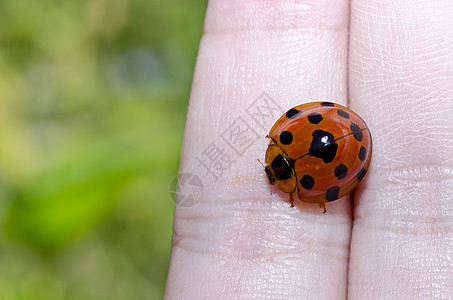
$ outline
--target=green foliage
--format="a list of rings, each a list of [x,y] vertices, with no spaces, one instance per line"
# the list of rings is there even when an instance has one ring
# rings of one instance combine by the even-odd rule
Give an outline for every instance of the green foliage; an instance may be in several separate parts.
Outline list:
[[[178,171],[186,109],[197,46],[201,35],[206,1],[114,0],[56,1],[0,0],[0,99],[0,224],[3,228],[0,234],[1,296],[5,299],[157,299],[163,296],[170,252],[173,205],[168,195],[168,185]]]

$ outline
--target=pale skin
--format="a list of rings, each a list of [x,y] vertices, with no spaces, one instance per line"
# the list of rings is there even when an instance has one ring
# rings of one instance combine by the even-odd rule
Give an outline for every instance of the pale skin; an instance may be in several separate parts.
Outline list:
[[[166,299],[229,299],[233,298],[320,299],[412,299],[453,298],[453,0],[412,1],[368,0],[338,1],[334,0],[292,1],[266,0],[211,0],[207,10],[204,35],[200,45],[189,106],[180,170],[199,174],[206,185],[202,200],[194,207],[176,207],[172,253],[166,291]],[[326,205],[327,213],[323,214],[318,205],[295,200],[295,207],[290,207],[287,194],[270,191],[263,169],[256,159],[263,159],[266,148],[265,134],[246,151],[217,182],[210,180],[194,161],[211,142],[220,141],[220,135],[240,114],[246,120],[245,110],[264,91],[286,109],[309,101],[333,101],[349,107],[365,119],[373,135],[373,156],[368,175],[352,194]]]

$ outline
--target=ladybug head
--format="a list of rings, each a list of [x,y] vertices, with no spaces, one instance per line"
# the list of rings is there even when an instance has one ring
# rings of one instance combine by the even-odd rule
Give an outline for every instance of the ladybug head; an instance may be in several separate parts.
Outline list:
[[[275,183],[275,178],[271,171],[269,166],[266,165],[264,169],[266,173],[268,180],[271,185],[274,185]]]
[[[266,162],[265,170],[268,180],[271,185],[277,185],[279,189],[285,192],[291,193],[295,191],[296,187],[296,178],[294,174],[294,161],[287,157],[286,153],[277,145],[271,142],[268,147],[266,153],[265,164]]]

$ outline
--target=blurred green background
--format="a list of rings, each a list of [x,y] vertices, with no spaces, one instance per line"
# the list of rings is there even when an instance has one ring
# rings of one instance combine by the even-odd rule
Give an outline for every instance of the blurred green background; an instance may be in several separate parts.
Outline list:
[[[0,5],[0,176],[0,300],[25,299],[161,299],[164,291],[171,245],[171,231],[174,206],[168,195],[168,185],[178,172],[185,117],[196,53],[202,30],[206,1],[160,0],[90,0],[72,1],[50,0],[1,0]]]

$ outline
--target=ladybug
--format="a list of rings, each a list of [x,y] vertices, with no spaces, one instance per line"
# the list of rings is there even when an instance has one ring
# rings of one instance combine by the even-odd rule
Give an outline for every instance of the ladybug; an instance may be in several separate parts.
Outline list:
[[[346,107],[330,102],[313,102],[293,107],[278,119],[266,137],[270,139],[265,158],[265,171],[270,185],[276,185],[280,190],[289,194],[289,202],[294,206],[293,193],[297,193],[300,200],[305,202],[316,203],[326,212],[325,203],[336,200],[353,190],[366,175],[370,162],[372,151],[372,138],[368,127],[361,117]]]

